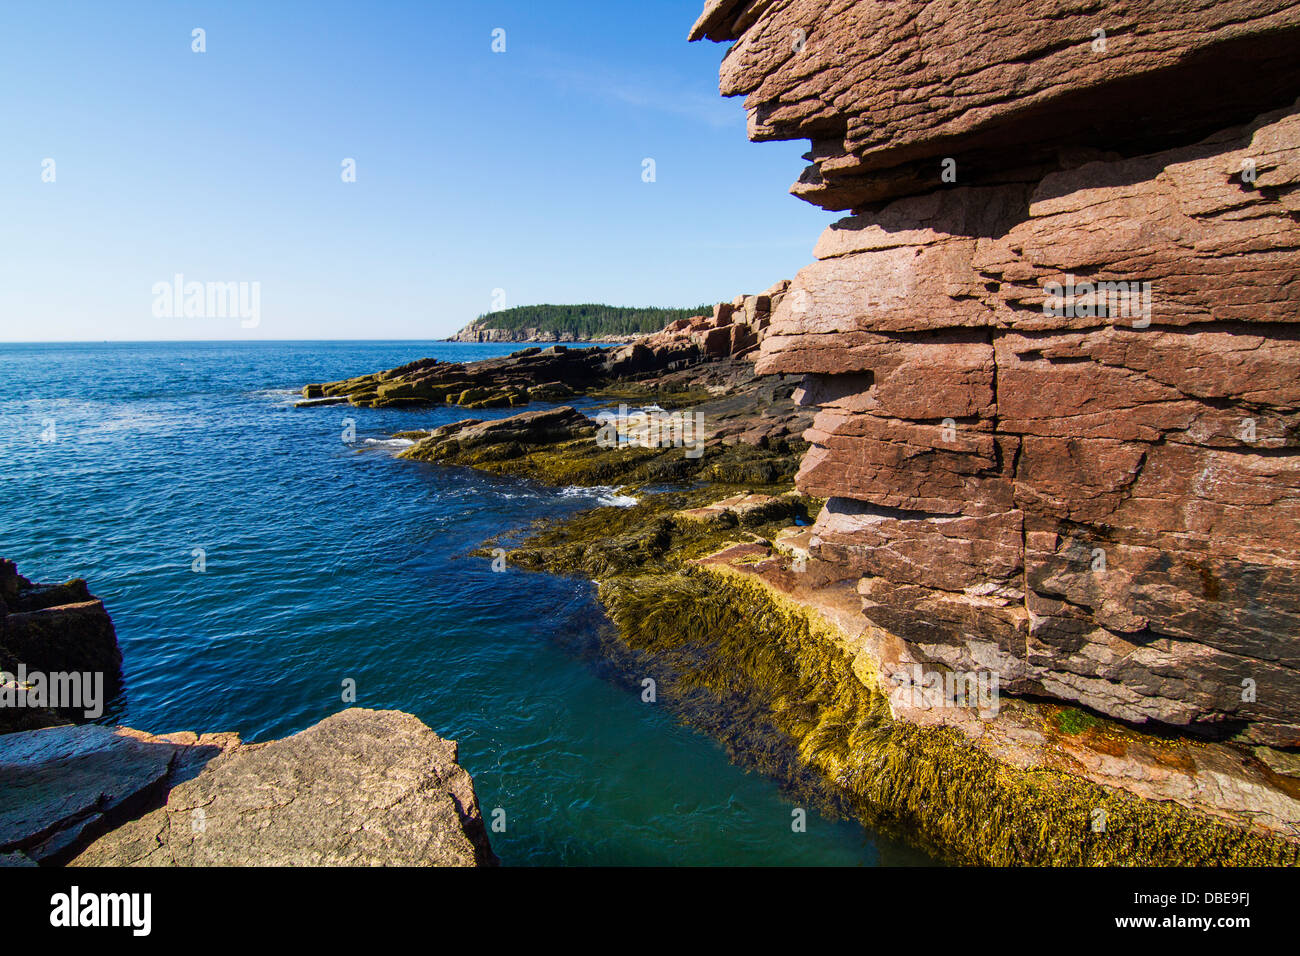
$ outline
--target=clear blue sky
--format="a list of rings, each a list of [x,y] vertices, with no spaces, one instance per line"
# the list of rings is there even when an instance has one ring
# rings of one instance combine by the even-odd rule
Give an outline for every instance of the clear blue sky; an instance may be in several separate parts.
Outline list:
[[[504,289],[506,306],[552,301],[687,306],[759,291],[809,262],[816,237],[833,216],[787,195],[807,143],[750,144],[741,103],[717,95],[717,67],[726,47],[684,40],[703,0],[456,2],[132,2],[4,3],[0,10],[0,124],[0,341],[174,339],[428,338],[445,336],[493,306],[493,289]],[[260,282],[260,324],[246,330],[234,317],[155,318],[153,286],[179,273],[189,282]],[[343,159],[356,159],[357,182],[341,181]],[[191,51],[195,27],[206,30],[206,53]],[[491,50],[495,28],[506,30],[506,53]],[[656,182],[641,179],[646,157],[655,159]],[[54,159],[55,182],[41,181],[45,159]]]

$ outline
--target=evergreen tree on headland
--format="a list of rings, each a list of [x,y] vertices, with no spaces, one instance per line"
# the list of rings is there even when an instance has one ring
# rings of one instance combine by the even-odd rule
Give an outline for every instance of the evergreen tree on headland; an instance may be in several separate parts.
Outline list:
[[[712,313],[712,305],[689,308],[623,307],[597,304],[561,305],[542,304],[510,308],[481,315],[470,325],[473,330],[498,329],[513,332],[529,329],[571,336],[577,340],[603,336],[627,336],[658,331],[677,319]]]

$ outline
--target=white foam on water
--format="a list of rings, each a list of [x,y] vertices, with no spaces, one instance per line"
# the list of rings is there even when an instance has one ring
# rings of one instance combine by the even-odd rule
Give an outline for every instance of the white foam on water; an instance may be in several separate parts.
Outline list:
[[[638,503],[638,499],[632,496],[620,494],[615,486],[569,486],[559,490],[560,497],[582,497],[595,498],[599,505],[612,507],[630,507]]]
[[[399,449],[409,447],[415,445],[416,441],[404,438],[378,439],[369,438],[364,440],[364,444]]]
[[[615,494],[614,495],[602,496],[597,499],[599,503],[605,506],[619,507],[621,508],[632,507],[638,503],[638,499],[632,496]]]
[[[260,401],[272,402],[278,406],[291,407],[298,401],[303,399],[301,389],[281,388],[257,390],[251,393],[251,397]]]

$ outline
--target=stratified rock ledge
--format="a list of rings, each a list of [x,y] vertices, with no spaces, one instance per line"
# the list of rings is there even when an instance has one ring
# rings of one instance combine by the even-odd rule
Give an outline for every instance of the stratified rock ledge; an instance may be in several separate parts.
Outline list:
[[[1300,80],[1291,64],[1265,67],[1300,31],[1300,6],[1271,0],[1109,5],[833,0],[753,4],[711,1],[692,35],[735,40],[722,64],[722,91],[747,94],[751,139],[812,139],[812,168],[795,192],[818,205],[856,212],[829,227],[771,315],[754,371],[804,376],[799,401],[815,414],[796,488],[826,501],[809,552],[855,578],[864,618],[903,642],[919,662],[963,673],[997,670],[1007,695],[1055,699],[1131,725],[1250,747],[1300,752],[1300,662],[1293,637],[1300,621],[1300,256]],[[1236,83],[1243,55],[1268,72],[1268,89],[1247,90]]]
[[[0,674],[0,682],[14,679],[22,669],[47,675],[60,672],[96,673],[101,677],[106,700],[120,689],[122,659],[113,624],[102,602],[90,593],[84,580],[74,579],[62,584],[36,584],[19,574],[14,562],[0,557]],[[0,734],[84,719],[84,708],[53,706],[49,708],[24,705],[0,706]]]

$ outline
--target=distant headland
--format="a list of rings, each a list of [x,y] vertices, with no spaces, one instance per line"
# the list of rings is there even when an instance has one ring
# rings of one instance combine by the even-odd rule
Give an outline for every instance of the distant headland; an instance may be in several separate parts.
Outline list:
[[[540,304],[500,310],[481,315],[447,340],[463,342],[623,342],[638,336],[659,331],[674,321],[706,313],[712,310],[711,304],[688,308],[628,307],[593,304],[562,305]]]

